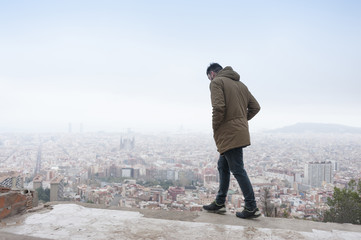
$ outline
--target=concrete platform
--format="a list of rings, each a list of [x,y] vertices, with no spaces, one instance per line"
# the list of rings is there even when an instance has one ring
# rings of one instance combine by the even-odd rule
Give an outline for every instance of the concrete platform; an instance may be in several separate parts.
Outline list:
[[[237,218],[234,214],[229,213],[222,215],[205,212],[179,212],[155,210],[123,209],[94,207],[95,205],[67,203],[59,204],[53,203],[51,205],[33,212],[3,220],[0,230],[0,239],[16,240],[21,239],[29,240],[38,239],[57,239],[61,240],[70,239],[78,240],[83,239],[188,239],[295,239],[338,239],[357,240],[361,239],[361,226],[348,224],[322,223],[302,220],[260,217],[252,220],[245,220]]]

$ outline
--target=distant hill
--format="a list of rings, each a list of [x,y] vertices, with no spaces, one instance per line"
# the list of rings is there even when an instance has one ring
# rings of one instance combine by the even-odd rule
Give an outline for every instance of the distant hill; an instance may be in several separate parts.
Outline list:
[[[346,133],[361,134],[361,128],[352,127],[343,125],[335,124],[313,123],[298,123],[293,125],[292,125],[268,131],[268,132],[277,133],[339,133]]]

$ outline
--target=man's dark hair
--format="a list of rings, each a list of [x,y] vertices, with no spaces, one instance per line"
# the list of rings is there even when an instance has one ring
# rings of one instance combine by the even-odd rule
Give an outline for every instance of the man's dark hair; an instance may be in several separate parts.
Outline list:
[[[219,71],[223,69],[221,65],[217,63],[211,63],[207,69],[206,73],[207,75],[210,74],[211,71],[218,73]]]

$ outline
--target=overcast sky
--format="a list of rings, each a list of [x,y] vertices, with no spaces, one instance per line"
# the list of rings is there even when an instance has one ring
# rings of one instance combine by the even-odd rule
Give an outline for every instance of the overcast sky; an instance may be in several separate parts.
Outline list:
[[[149,130],[153,131],[183,129],[211,131],[211,110],[209,84],[205,71],[210,62],[219,62],[223,67],[232,66],[260,103],[262,110],[250,123],[251,131],[276,128],[301,122],[313,122],[334,123],[361,127],[361,1],[290,1],[209,1],[88,1],[15,1],[0,1],[0,132],[25,131],[67,131],[70,122],[75,133],[83,123],[84,131],[121,131],[130,128],[136,131]]]

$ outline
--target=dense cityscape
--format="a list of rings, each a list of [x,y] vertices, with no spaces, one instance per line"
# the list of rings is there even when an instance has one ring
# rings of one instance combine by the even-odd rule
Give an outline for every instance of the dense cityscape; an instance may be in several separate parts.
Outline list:
[[[201,211],[203,205],[214,201],[218,186],[218,175],[217,166],[218,154],[211,134],[182,131],[171,133],[143,134],[129,130],[123,133],[109,133],[105,132],[85,133],[20,134],[0,133],[0,182],[3,187],[9,184],[16,187],[28,189],[50,189],[50,201],[77,201],[112,206],[182,211]],[[244,164],[254,188],[259,208],[265,216],[288,217],[311,219],[318,219],[323,211],[327,209],[327,198],[332,196],[334,187],[345,188],[350,179],[361,179],[361,134],[292,134],[263,132],[252,134],[252,145],[244,149]],[[232,177],[226,205],[229,212],[235,212],[244,205],[243,196],[235,179]]]

